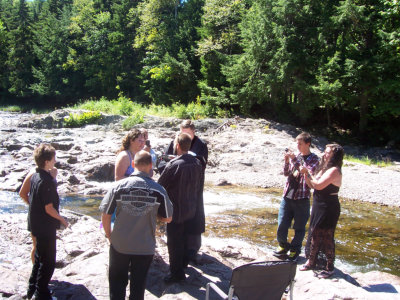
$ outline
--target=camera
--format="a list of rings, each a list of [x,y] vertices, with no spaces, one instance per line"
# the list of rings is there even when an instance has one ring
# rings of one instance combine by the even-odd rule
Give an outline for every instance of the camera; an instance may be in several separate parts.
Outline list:
[[[287,148],[285,148],[285,152],[288,152],[290,150]]]
[[[145,144],[147,147],[151,147],[150,144],[150,140],[147,140],[146,139]]]

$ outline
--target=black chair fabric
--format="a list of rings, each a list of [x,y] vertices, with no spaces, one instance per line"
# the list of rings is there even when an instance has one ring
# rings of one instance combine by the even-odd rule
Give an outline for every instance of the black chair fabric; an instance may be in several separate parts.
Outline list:
[[[294,278],[296,274],[296,262],[288,261],[268,261],[264,262],[259,262],[246,264],[233,269],[230,285],[234,287],[234,295],[238,297],[241,300],[256,300],[260,299],[265,300],[280,300],[285,290]]]

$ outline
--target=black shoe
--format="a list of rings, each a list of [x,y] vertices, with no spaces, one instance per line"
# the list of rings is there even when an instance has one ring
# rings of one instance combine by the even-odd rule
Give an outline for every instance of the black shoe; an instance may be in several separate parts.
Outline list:
[[[288,255],[286,254],[277,254],[273,253],[273,256],[281,260],[286,260],[284,261],[288,260]]]
[[[189,264],[196,266],[201,265],[200,261],[200,257],[197,255],[194,256],[190,258],[189,259]]]
[[[297,261],[298,258],[300,254],[300,252],[294,250],[290,250],[288,257],[288,260],[293,261]]]
[[[46,300],[57,300],[57,297],[53,296],[53,291],[48,290],[50,291],[49,292],[44,294],[40,294],[36,291],[34,294],[33,298],[31,299],[37,300],[35,299]]]
[[[167,284],[177,283],[185,281],[186,277],[185,275],[181,276],[177,276],[172,274],[167,275],[169,276],[164,277],[164,282]]]
[[[275,255],[286,255],[288,251],[288,249],[284,247],[280,246],[278,246],[278,248],[272,253]]]
[[[34,294],[36,289],[34,288],[28,288],[27,295],[27,299],[31,299],[32,298]]]

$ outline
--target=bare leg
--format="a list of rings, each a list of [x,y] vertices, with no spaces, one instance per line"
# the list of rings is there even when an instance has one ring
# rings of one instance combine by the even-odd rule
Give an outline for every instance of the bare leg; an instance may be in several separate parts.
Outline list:
[[[36,242],[36,237],[31,234],[32,242],[31,258],[33,265],[35,261]]]

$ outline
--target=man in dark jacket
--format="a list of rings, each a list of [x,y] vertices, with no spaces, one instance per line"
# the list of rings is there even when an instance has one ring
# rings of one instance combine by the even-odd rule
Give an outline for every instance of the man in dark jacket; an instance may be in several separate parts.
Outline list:
[[[190,120],[184,120],[180,125],[180,133],[187,133],[191,138],[191,142],[189,150],[189,154],[191,154],[198,158],[202,164],[203,168],[203,177],[200,183],[201,185],[201,193],[200,198],[197,204],[196,214],[192,221],[187,224],[188,236],[187,235],[188,243],[186,251],[187,252],[188,262],[197,263],[197,253],[201,246],[201,235],[205,230],[205,219],[203,197],[205,170],[208,159],[208,151],[207,144],[196,135],[195,134],[195,128],[194,123]],[[165,155],[177,155],[173,140],[166,150]]]
[[[191,137],[185,133],[180,133],[176,140],[176,152],[178,156],[170,161],[166,166],[158,181],[166,190],[174,206],[172,222],[167,225],[167,242],[169,254],[170,266],[170,273],[164,280],[168,283],[178,282],[185,279],[184,267],[186,266],[189,258],[187,254],[188,242],[188,237],[191,232],[191,227],[196,216],[200,200],[202,199],[202,191],[204,179],[204,173],[202,164],[195,156],[188,154],[189,149],[192,141]]]

